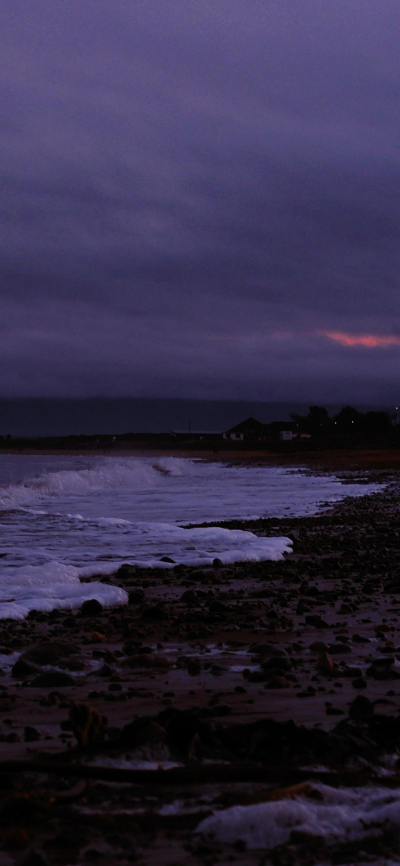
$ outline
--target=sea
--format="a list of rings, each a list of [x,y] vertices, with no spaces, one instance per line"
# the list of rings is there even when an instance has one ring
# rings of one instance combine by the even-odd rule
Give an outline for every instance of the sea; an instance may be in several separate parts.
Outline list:
[[[71,456],[2,454],[0,458],[0,618],[23,619],[31,610],[76,609],[85,599],[97,598],[105,607],[127,603],[125,591],[108,583],[106,577],[124,563],[145,567],[172,568],[179,563],[209,567],[217,557],[224,563],[278,560],[292,550],[292,539],[279,535],[279,524],[262,538],[244,529],[231,529],[217,525],[223,521],[314,515],[349,496],[356,497],[375,492],[380,485],[364,482],[362,478],[311,472],[307,470],[255,465],[232,465],[228,462],[168,457]]]

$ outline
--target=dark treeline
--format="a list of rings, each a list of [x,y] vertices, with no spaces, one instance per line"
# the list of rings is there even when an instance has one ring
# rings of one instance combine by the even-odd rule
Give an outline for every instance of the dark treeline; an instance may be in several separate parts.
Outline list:
[[[9,434],[0,435],[0,451],[27,452],[31,449],[35,451],[63,451],[70,453],[94,452],[108,454],[120,451],[136,451],[141,454],[147,449],[175,451],[196,449],[196,451],[213,451],[221,454],[232,450],[241,451],[256,449],[274,453],[284,453],[349,449],[351,450],[400,448],[400,428],[398,415],[381,410],[361,411],[347,404],[335,413],[322,406],[310,405],[307,414],[291,413],[291,421],[275,421],[266,424],[258,423],[258,427],[246,432],[245,438],[241,441],[223,438],[223,432],[195,436],[188,434],[177,438],[170,430],[162,433],[141,432],[130,432],[110,434],[87,434],[59,436],[29,437],[13,436]],[[292,433],[290,438],[282,437],[282,431]]]
[[[294,413],[290,416],[300,432],[306,432],[312,435],[366,433],[388,433],[396,422],[396,416],[382,410],[362,412],[349,405],[345,405],[338,413],[331,417],[327,409],[316,405],[311,405],[307,415],[303,416]]]

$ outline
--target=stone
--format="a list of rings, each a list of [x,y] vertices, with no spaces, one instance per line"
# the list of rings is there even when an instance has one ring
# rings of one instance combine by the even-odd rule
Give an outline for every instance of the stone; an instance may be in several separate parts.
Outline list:
[[[214,613],[227,612],[229,609],[227,605],[222,602],[218,600],[215,600],[210,603],[209,607],[209,611],[210,613]]]
[[[16,679],[22,679],[37,672],[38,668],[21,658],[13,665],[11,671],[11,675]]]
[[[245,669],[242,674],[244,679],[245,679],[249,682],[257,683],[264,682],[266,678],[266,674],[262,671],[250,671],[249,669]]]
[[[213,706],[213,711],[215,716],[220,717],[229,716],[232,712],[232,707],[227,704],[217,704]]]
[[[329,628],[328,623],[322,619],[320,615],[313,615],[309,614],[305,616],[305,620],[306,624],[311,625],[317,628]]]
[[[277,689],[289,687],[290,683],[282,676],[275,676],[265,684],[265,688],[272,689]]]
[[[123,660],[122,665],[133,669],[138,668],[152,669],[165,670],[169,670],[171,666],[171,661],[167,658],[161,655],[156,656],[145,653],[138,653]]]
[[[103,611],[103,605],[96,599],[91,599],[83,602],[80,608],[80,612],[82,616],[95,616]]]
[[[75,681],[69,674],[55,671],[48,671],[37,676],[31,683],[31,687],[44,687],[55,688],[75,685]]]
[[[349,719],[363,719],[370,716],[374,713],[374,707],[371,701],[367,697],[363,695],[359,695],[350,703],[349,708]]]
[[[261,643],[250,646],[250,651],[255,654],[261,655],[274,656],[278,656],[287,657],[287,654],[285,650],[275,645],[268,643]]]
[[[374,659],[371,665],[366,669],[366,675],[377,680],[385,680],[400,677],[400,676],[392,667],[394,663],[394,658],[385,656]]]
[[[224,672],[224,668],[221,666],[216,664],[212,664],[210,668],[210,673],[214,676],[221,676]]]
[[[79,650],[72,644],[60,641],[48,641],[32,648],[22,654],[19,660],[33,662],[39,665],[48,665],[57,663],[60,660],[78,654]]]
[[[112,676],[113,671],[112,670],[109,666],[108,664],[104,664],[101,668],[91,674],[91,676],[95,676],[106,677]]]
[[[41,736],[39,731],[35,728],[31,726],[26,726],[24,729],[24,741],[27,742],[34,742],[40,740]]]
[[[262,670],[267,671],[271,669],[290,670],[292,666],[288,658],[284,656],[274,656],[260,663]]]
[[[334,643],[336,644],[331,644],[329,647],[329,652],[331,655],[336,654],[348,654],[352,652],[352,651],[351,647],[344,643]]]
[[[122,741],[132,748],[139,748],[149,744],[166,743],[168,738],[165,728],[154,720],[150,718],[145,718],[134,721],[125,726],[122,731]]]
[[[131,578],[137,574],[138,567],[127,563],[123,563],[117,570],[116,575],[119,578],[123,578],[127,577]]]
[[[353,687],[357,689],[363,689],[367,688],[367,683],[363,676],[360,676],[355,678],[352,682]]]
[[[141,590],[133,590],[129,592],[128,597],[128,601],[130,605],[133,604],[131,605],[141,604],[144,600],[144,596],[145,598],[144,592]]]
[[[39,851],[32,849],[21,862],[19,866],[47,866],[48,861],[45,858],[43,854]]]
[[[6,850],[15,851],[22,850],[28,846],[29,842],[29,838],[27,832],[20,828],[11,828],[4,833],[2,837],[2,847]]]
[[[397,579],[385,585],[385,591],[394,594],[399,594],[400,592],[400,580],[398,579]]]
[[[164,608],[158,605],[154,605],[156,606],[151,606],[144,608],[142,612],[142,616],[144,619],[158,621],[168,618],[168,615]]]
[[[375,626],[375,631],[377,634],[377,636],[385,634],[386,632],[390,630],[390,626],[386,623],[382,623]]]
[[[314,652],[328,652],[329,648],[328,644],[322,641],[315,641],[310,645],[309,649]]]
[[[190,676],[196,676],[200,674],[202,669],[200,663],[195,660],[189,660],[188,664],[187,665],[187,672],[188,672]]]
[[[188,590],[184,592],[180,598],[180,601],[188,605],[190,605],[198,603],[198,595],[196,591],[194,590]]]

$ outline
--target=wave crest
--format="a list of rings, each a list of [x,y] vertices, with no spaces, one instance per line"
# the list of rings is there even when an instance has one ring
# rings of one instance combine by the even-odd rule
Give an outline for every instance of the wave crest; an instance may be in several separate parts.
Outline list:
[[[54,472],[47,472],[24,480],[16,484],[5,487],[0,491],[0,505],[5,509],[12,509],[33,505],[44,498],[65,495],[79,496],[102,490],[135,489],[151,488],[160,483],[162,476],[180,476],[189,472],[193,461],[176,458],[162,458],[151,464],[141,458],[102,458],[92,465],[79,469],[64,469]]]

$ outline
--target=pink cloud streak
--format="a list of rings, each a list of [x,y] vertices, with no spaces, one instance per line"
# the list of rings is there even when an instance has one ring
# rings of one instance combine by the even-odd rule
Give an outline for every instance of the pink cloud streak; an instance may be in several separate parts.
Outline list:
[[[322,333],[330,339],[337,342],[344,346],[361,346],[369,348],[384,347],[392,345],[400,345],[400,337],[396,336],[381,336],[372,334],[358,335],[354,335],[343,332],[335,332],[327,331]]]

